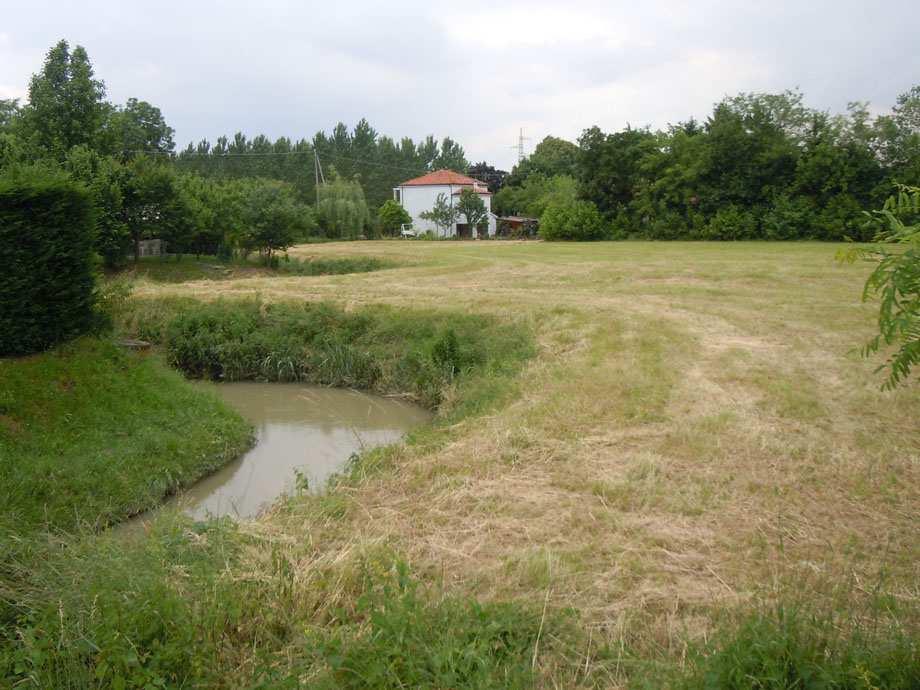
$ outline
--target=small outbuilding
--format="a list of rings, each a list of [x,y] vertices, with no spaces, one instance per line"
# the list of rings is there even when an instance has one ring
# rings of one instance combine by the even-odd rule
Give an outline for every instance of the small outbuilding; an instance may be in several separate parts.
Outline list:
[[[522,238],[531,238],[536,237],[539,221],[537,218],[520,216],[499,216],[497,220],[498,234],[503,237]]]

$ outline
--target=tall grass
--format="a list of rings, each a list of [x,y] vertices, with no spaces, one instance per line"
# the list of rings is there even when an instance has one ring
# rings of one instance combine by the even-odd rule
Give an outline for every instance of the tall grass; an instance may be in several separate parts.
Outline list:
[[[215,256],[164,256],[143,258],[124,269],[123,274],[141,276],[154,282],[165,283],[179,283],[198,280],[224,280],[257,275],[286,275],[307,276],[338,275],[376,271],[399,266],[396,261],[369,256],[337,257],[314,257],[303,259],[282,257],[268,266],[258,258],[226,260]]]
[[[488,391],[483,379],[515,370],[533,351],[532,338],[525,324],[501,323],[491,317],[429,311],[407,311],[384,307],[369,307],[349,312],[328,304],[297,303],[265,304],[255,300],[225,300],[209,303],[176,298],[137,300],[123,327],[130,332],[163,345],[169,362],[190,377],[229,380],[295,381],[408,395],[427,407],[438,407],[450,387],[468,384],[474,378]]]
[[[854,620],[846,609],[835,614],[820,612],[809,606],[779,604],[768,610],[756,612],[720,633],[696,658],[687,675],[674,684],[684,690],[741,689],[774,690],[808,689],[821,690],[872,690],[876,689],[915,690],[920,687],[920,640],[880,612],[864,620]]]
[[[439,597],[435,588],[422,588],[399,560],[358,561],[351,566],[353,584],[340,609],[317,616],[321,600],[343,596],[335,579],[312,581],[308,590],[296,582],[292,564],[281,556],[256,578],[246,577],[246,538],[231,520],[192,524],[178,516],[162,515],[145,538],[128,540],[111,536],[70,538],[66,550],[48,543],[43,550],[47,566],[17,585],[15,613],[0,625],[0,682],[35,688],[239,688],[530,688],[540,636],[561,633],[564,621],[555,615],[544,620],[538,608],[517,603],[479,603],[469,598]]]
[[[281,273],[304,276],[331,275],[371,272],[399,266],[395,261],[369,256],[356,256],[346,257],[313,257],[305,259],[283,259],[278,262],[277,269]]]

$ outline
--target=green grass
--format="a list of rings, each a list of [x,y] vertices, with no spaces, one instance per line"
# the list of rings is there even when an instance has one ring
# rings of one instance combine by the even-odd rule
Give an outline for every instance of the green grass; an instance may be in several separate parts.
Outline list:
[[[532,662],[542,636],[544,649],[550,648],[553,635],[563,634],[566,621],[556,614],[544,620],[538,608],[517,603],[479,603],[469,598],[440,596],[435,588],[422,586],[392,554],[371,553],[351,565],[349,596],[324,625],[311,624],[294,613],[304,602],[339,596],[336,581],[315,582],[307,592],[296,583],[294,565],[280,556],[274,559],[269,575],[257,579],[226,577],[245,568],[247,539],[230,519],[192,525],[176,516],[162,515],[145,539],[124,540],[111,535],[73,540],[65,553],[50,546],[43,551],[47,564],[33,579],[19,583],[16,627],[0,628],[0,674],[0,680],[36,688],[399,688],[530,688],[534,673]]]
[[[280,275],[312,276],[349,274],[375,271],[396,266],[397,262],[370,256],[288,258],[283,256],[274,267],[269,268],[256,258],[227,261],[214,256],[177,255],[179,256],[145,257],[123,269],[121,273],[145,278],[156,283],[179,283],[201,280],[216,280],[223,281],[248,277]]]
[[[357,603],[355,622],[319,632],[314,641],[316,652],[305,651],[304,657],[316,665],[316,678],[312,687],[349,689],[370,688],[523,688],[532,686],[534,673],[532,663],[535,648],[542,633],[540,613],[535,608],[509,603],[480,603],[460,596],[433,600],[410,575],[404,564],[398,563],[381,578],[367,580]],[[557,632],[558,618],[554,616],[546,632]]]
[[[677,677],[674,685],[684,690],[748,690],[789,690],[799,688],[810,690],[862,689],[915,690],[920,686],[920,640],[911,636],[877,612],[866,621],[840,620],[832,615],[817,613],[811,608],[799,608],[780,605],[770,610],[756,612],[722,631],[691,663],[688,674]]]
[[[374,253],[401,265],[399,269],[332,280],[230,280],[212,288],[247,300],[199,306],[200,285],[142,283],[124,326],[162,344],[162,355],[209,376],[304,380],[408,393],[441,409],[438,423],[412,433],[408,443],[363,453],[328,494],[291,496],[255,525],[160,523],[148,539],[124,544],[108,535],[33,540],[34,557],[12,587],[0,582],[9,617],[0,617],[0,684],[34,687],[429,687],[854,688],[918,688],[915,511],[916,388],[881,394],[870,364],[846,354],[871,332],[874,309],[859,303],[860,271],[833,263],[834,246],[811,244],[600,243],[595,245],[389,242],[332,244],[296,250],[338,258]],[[845,580],[855,585],[820,611],[832,588]],[[300,299],[331,301],[348,308],[284,303]],[[533,349],[530,330],[541,348],[529,366],[520,366]],[[886,572],[877,597],[870,572]],[[568,623],[557,618],[568,606],[577,610]],[[878,600],[879,610],[866,614],[866,599]],[[312,334],[318,320],[331,337]]]
[[[250,443],[250,427],[212,394],[193,389],[155,357],[129,352],[107,341],[86,338],[33,357],[0,360],[0,530],[22,534],[38,530],[72,530],[80,525],[104,526],[156,505],[164,496],[210,472],[240,454]]]

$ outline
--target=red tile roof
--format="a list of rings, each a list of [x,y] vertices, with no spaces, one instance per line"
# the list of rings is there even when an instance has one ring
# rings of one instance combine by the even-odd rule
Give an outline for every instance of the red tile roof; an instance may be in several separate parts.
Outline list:
[[[472,185],[472,184],[485,186],[483,182],[447,169],[442,169],[427,174],[404,182],[400,186],[448,185]]]

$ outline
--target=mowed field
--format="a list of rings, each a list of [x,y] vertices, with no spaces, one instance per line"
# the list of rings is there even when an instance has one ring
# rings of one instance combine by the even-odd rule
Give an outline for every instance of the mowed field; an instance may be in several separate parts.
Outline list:
[[[370,273],[322,277],[249,277],[172,284],[138,283],[136,294],[332,301],[349,308],[374,303],[491,314],[531,324],[539,347],[500,406],[397,450],[392,467],[344,490],[347,509],[326,520],[307,519],[292,508],[270,514],[248,529],[271,537],[273,548],[287,549],[301,585],[343,569],[358,556],[383,548],[404,557],[416,574],[462,594],[488,599],[530,599],[553,609],[575,607],[589,632],[583,663],[591,665],[591,644],[610,643],[680,655],[687,639],[702,639],[730,612],[777,599],[818,602],[844,593],[850,605],[880,588],[910,609],[920,598],[920,391],[915,383],[893,392],[881,392],[882,374],[854,351],[873,333],[876,306],[859,301],[868,266],[836,263],[838,245],[807,243],[610,243],[582,244],[380,241],[297,246],[294,257],[377,256],[403,266]]]

